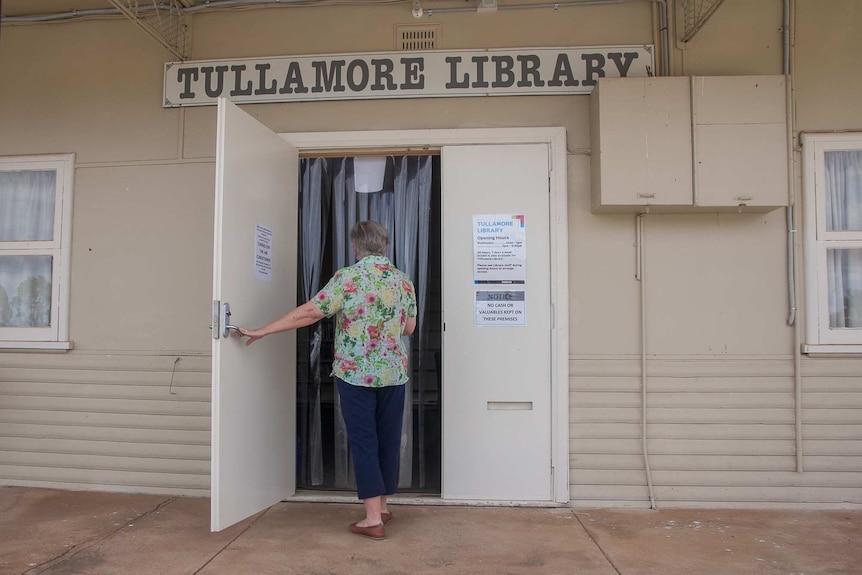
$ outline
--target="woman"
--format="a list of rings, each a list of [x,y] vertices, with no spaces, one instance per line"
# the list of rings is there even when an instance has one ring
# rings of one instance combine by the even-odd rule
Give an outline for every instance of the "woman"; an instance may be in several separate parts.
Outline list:
[[[408,358],[401,340],[401,335],[412,335],[416,324],[416,302],[413,284],[407,276],[395,268],[385,256],[388,245],[388,233],[384,227],[374,221],[364,221],[352,226],[350,237],[357,263],[352,266],[340,269],[320,292],[311,300],[264,327],[254,330],[239,328],[240,336],[248,336],[247,346],[267,335],[312,325],[324,317],[336,316],[335,353],[332,374],[335,378],[354,462],[358,496],[364,503],[366,519],[349,525],[351,532],[378,540],[386,538],[384,525],[394,518],[387,508],[387,496],[394,494],[397,486],[399,455]]]

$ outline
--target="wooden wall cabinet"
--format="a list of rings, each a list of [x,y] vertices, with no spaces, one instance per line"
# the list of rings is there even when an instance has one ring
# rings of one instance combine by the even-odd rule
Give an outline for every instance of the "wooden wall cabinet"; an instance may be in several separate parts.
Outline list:
[[[766,211],[788,204],[786,97],[785,76],[741,76],[737,77],[695,77],[601,78],[591,96],[591,138],[592,206],[593,212],[625,212]]]

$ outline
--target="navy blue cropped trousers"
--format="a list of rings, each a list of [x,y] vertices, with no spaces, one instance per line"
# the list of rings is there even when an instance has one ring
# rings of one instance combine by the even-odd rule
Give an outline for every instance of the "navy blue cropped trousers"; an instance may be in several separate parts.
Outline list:
[[[352,455],[359,500],[396,493],[397,486],[402,424],[405,395],[405,385],[400,385],[374,388],[352,385],[336,377],[342,412],[345,423]]]

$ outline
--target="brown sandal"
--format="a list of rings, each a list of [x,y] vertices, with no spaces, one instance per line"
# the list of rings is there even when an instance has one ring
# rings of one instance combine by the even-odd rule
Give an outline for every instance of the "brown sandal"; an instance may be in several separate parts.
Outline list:
[[[383,523],[375,526],[359,526],[356,522],[349,525],[349,529],[352,533],[364,536],[376,540],[381,540],[385,539],[385,531]]]

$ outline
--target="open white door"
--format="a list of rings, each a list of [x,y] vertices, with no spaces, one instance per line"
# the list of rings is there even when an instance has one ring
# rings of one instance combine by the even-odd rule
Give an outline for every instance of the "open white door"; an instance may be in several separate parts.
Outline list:
[[[442,496],[447,499],[514,501],[548,501],[553,499],[551,468],[551,298],[549,160],[547,144],[444,146],[442,152],[443,235],[443,447]],[[526,275],[523,282],[509,285],[474,283],[473,215],[508,214],[510,222],[522,227],[526,234]],[[522,320],[511,324],[487,324],[477,310],[500,309],[504,306],[522,311]],[[482,303],[482,300],[511,296],[519,303]]]
[[[211,530],[217,532],[295,493],[295,336],[292,332],[268,337],[247,348],[237,338],[225,337],[225,324],[259,327],[296,306],[296,271],[298,156],[295,148],[227,100],[219,99],[218,110],[213,300],[211,514]],[[232,317],[224,315],[224,304],[229,304]]]

